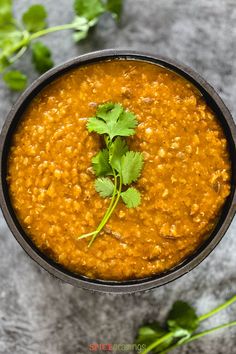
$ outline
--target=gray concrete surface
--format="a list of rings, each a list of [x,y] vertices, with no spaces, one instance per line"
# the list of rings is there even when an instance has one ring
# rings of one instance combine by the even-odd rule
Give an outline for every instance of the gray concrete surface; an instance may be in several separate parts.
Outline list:
[[[123,296],[117,295],[105,295],[84,291],[62,283],[53,278],[28,258],[10,233],[3,218],[0,219],[0,354],[89,354],[88,345],[93,342],[102,343],[132,343],[137,329],[143,322],[157,319],[163,320],[172,303],[179,298],[189,301],[198,308],[199,314],[207,311],[236,293],[236,222],[234,221],[223,240],[214,252],[199,266],[189,274],[171,284],[156,290],[140,294]],[[104,16],[94,32],[84,42],[77,46],[73,42],[68,32],[48,36],[44,41],[51,46],[57,64],[76,55],[103,48],[128,48],[144,50],[178,59],[190,65],[205,77],[218,91],[235,116],[236,108],[236,0],[125,0],[124,13],[120,27],[116,27],[110,17]],[[174,352],[177,354],[236,354],[236,328],[215,334]],[[72,19],[72,0],[59,0],[55,1],[41,0],[49,10],[49,24],[64,23]],[[0,118],[2,126],[6,115],[17,97],[0,83]],[[236,319],[236,305],[209,321],[209,326]],[[30,62],[30,58],[26,55],[17,67],[28,73],[31,82],[36,77]],[[26,7],[37,1],[15,0],[14,4],[16,12],[19,16]]]

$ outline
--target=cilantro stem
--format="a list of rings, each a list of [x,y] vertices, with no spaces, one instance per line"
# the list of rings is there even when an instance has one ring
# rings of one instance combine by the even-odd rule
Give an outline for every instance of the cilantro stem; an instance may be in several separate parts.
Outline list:
[[[109,206],[100,223],[95,231],[85,234],[81,235],[78,239],[82,239],[91,236],[93,236],[88,245],[88,247],[90,247],[94,241],[96,237],[101,231],[105,225],[107,221],[105,220],[108,220],[107,217],[110,213],[113,207],[114,203],[115,201],[116,203],[115,197],[117,193],[117,175],[114,170],[115,169],[112,169],[114,178],[114,189],[111,200]]]
[[[111,201],[107,210],[100,223],[97,228],[96,232],[91,239],[88,245],[88,247],[90,247],[99,233],[100,233],[106,224],[108,219],[109,219],[113,209],[113,205],[114,206],[116,202],[115,198],[117,191],[117,176],[114,170],[113,169],[114,181],[114,190],[112,196]]]
[[[224,324],[218,326],[202,332],[198,333],[190,338],[190,339],[187,340],[188,343],[198,339],[215,331],[222,329],[231,327],[236,326],[236,321],[234,321]]]
[[[16,54],[15,56],[11,57],[10,62],[12,64],[16,61],[24,54],[27,49],[27,46],[23,46]]]
[[[122,184],[122,179],[120,176],[119,189],[117,192],[117,177],[115,173],[114,178],[115,178],[114,182],[115,186],[111,202],[107,211],[97,229],[97,231],[92,238],[89,243],[88,246],[89,247],[91,246],[97,236],[101,231],[104,227],[110,218],[115,209],[117,205],[121,194]],[[117,193],[117,196],[115,200],[114,199],[116,195]]]
[[[29,40],[30,36],[28,31],[22,31],[22,33],[23,39],[14,46],[11,49],[8,54],[9,57],[15,53],[15,52],[19,51],[15,56],[10,59],[9,59],[11,64],[12,64],[23,55],[27,48],[29,43]]]
[[[123,182],[122,181],[122,177],[120,176],[119,188],[118,190],[116,199],[109,213],[103,223],[104,223],[103,228],[107,222],[114,211],[117,205],[121,195],[122,186]]]
[[[32,34],[29,38],[29,41],[31,41],[43,36],[47,35],[47,34],[63,30],[73,29],[75,28],[77,29],[78,27],[79,26],[74,23],[73,22],[68,24],[55,26],[54,27],[50,27]]]
[[[172,350],[189,343],[198,339],[214,332],[218,330],[231,327],[236,326],[236,321],[231,322],[227,323],[226,323],[210,329],[196,334],[197,335],[194,335],[185,341],[180,343],[177,343],[171,346],[165,350],[159,353],[161,354],[165,354],[171,351]],[[144,354],[144,352],[140,353],[143,354]],[[148,353],[147,351],[146,353]]]
[[[92,231],[94,232],[87,233],[80,236],[79,239],[87,238],[88,237],[93,235],[97,233],[97,231]]]
[[[26,48],[29,46],[30,42],[38,38],[46,35],[51,33],[63,30],[75,29],[79,30],[78,24],[73,23],[51,27],[34,33],[30,35],[29,32],[25,31],[23,33],[24,38],[14,46],[12,47],[10,52],[9,55],[11,55],[13,54],[22,48]],[[15,60],[16,59],[13,59],[13,63]],[[83,29],[82,26],[81,29]],[[15,58],[18,59],[18,57]]]
[[[214,315],[219,312],[231,305],[232,303],[236,302],[236,295],[230,299],[223,304],[217,307],[211,311],[206,314],[203,315],[198,318],[200,320],[198,321],[203,321]]]
[[[164,337],[159,338],[151,344],[145,349],[139,354],[146,354],[148,353],[153,349],[167,340],[173,337],[173,333],[171,332],[170,332],[163,336]],[[166,353],[165,351],[162,353]]]

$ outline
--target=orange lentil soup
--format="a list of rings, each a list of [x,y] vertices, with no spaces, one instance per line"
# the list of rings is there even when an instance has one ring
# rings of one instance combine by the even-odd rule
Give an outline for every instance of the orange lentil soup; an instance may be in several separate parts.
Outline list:
[[[215,226],[223,205],[230,192],[230,163],[226,139],[216,117],[195,87],[177,74],[157,65],[143,62],[123,60],[114,60],[81,67],[70,71],[51,83],[35,97],[25,112],[14,136],[9,156],[8,181],[12,203],[20,223],[39,249],[69,270],[93,278],[120,280],[146,277],[165,271],[178,264],[196,250],[209,235]],[[135,113],[139,123],[136,129],[136,134],[127,140],[131,150],[144,152],[144,167],[136,185],[142,195],[142,203],[138,208],[128,209],[121,201],[104,229],[89,249],[87,239],[78,240],[78,236],[95,230],[106,211],[110,198],[102,199],[94,188],[95,177],[91,167],[91,159],[101,148],[101,141],[99,135],[86,131],[87,118],[95,115],[97,105],[108,101],[120,103],[126,108]]]

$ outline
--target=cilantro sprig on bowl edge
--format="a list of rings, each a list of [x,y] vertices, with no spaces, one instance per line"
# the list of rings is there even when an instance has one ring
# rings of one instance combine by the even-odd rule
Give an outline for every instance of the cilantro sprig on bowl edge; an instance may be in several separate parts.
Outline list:
[[[124,138],[135,134],[135,128],[138,123],[136,117],[133,113],[126,110],[120,104],[114,103],[107,103],[98,106],[96,116],[88,119],[87,128],[90,132],[95,132],[103,136],[104,140],[105,148],[98,152],[98,154],[92,158],[92,166],[97,178],[95,181],[95,188],[102,198],[110,197],[110,203],[107,210],[95,231],[79,236],[78,239],[92,237],[88,245],[90,247],[96,238],[102,230],[112,215],[120,199],[120,197],[128,208],[136,208],[141,202],[141,196],[139,191],[134,187],[130,185],[137,180],[140,175],[143,165],[143,156],[141,152],[130,151]]]
[[[50,49],[45,44],[38,40],[39,38],[54,32],[65,30],[74,30],[73,38],[77,42],[87,37],[89,30],[96,25],[101,15],[108,11],[117,20],[119,20],[122,8],[122,0],[74,0],[75,19],[70,23],[47,28],[47,12],[43,5],[37,4],[30,6],[26,12],[22,16],[21,21],[19,21],[13,16],[12,0],[1,0],[0,9],[0,72],[5,83],[10,89],[19,91],[24,89],[27,84],[27,76],[17,70],[9,70],[9,68],[20,59],[29,48],[31,51],[32,61],[35,68],[40,74],[50,69],[54,65]]]

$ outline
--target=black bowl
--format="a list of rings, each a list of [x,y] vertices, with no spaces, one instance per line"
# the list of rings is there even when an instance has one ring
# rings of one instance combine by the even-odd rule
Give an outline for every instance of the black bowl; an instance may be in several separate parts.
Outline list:
[[[7,118],[1,134],[0,147],[0,172],[1,176],[0,201],[2,210],[9,227],[16,239],[32,259],[54,276],[73,285],[87,289],[101,292],[130,293],[149,289],[163,285],[178,278],[191,270],[209,255],[222,238],[229,226],[236,211],[236,127],[230,113],[221,99],[211,86],[197,73],[188,67],[176,61],[154,55],[138,52],[126,50],[104,50],[80,56],[65,63],[49,71],[36,80],[21,96],[10,112]],[[76,67],[110,59],[124,59],[139,60],[160,65],[169,69],[184,77],[195,85],[203,95],[207,103],[216,114],[224,130],[228,143],[232,166],[231,193],[225,203],[219,220],[214,230],[204,244],[193,254],[180,264],[168,271],[158,275],[141,279],[125,281],[107,281],[91,279],[83,276],[72,273],[53,261],[40,251],[36,247],[24,231],[18,221],[13,209],[10,201],[6,179],[7,169],[7,159],[11,142],[11,138],[22,115],[29,102],[33,99],[38,92],[56,78],[62,75],[69,70]]]

